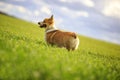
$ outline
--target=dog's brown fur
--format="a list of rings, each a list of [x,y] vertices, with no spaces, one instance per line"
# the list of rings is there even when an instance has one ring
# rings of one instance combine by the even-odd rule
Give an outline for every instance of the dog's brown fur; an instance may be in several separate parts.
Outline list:
[[[73,50],[77,49],[79,44],[79,40],[77,36],[74,32],[66,32],[59,30],[54,27],[54,22],[53,15],[49,18],[47,18],[42,21],[44,22],[38,22],[38,24],[39,24],[41,28],[45,28],[46,29],[46,33],[45,38],[47,43],[53,45],[57,45],[59,47],[65,47],[69,52],[69,50]]]

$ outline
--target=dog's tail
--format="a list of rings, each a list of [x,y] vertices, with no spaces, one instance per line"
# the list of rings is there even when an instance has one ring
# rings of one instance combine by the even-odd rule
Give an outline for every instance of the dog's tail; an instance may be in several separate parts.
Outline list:
[[[74,33],[72,33],[72,38],[73,36],[76,40],[77,36],[75,33]]]

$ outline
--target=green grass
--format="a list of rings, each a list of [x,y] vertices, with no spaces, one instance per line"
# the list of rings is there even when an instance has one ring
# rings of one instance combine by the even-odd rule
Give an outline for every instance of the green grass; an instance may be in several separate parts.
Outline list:
[[[120,45],[113,44],[93,39],[82,36],[79,36],[80,41],[80,45],[78,49],[78,50],[70,52],[69,52],[65,49],[49,46],[45,43],[44,38],[44,29],[39,29],[38,25],[28,22],[0,14],[0,80],[51,80],[120,80]]]

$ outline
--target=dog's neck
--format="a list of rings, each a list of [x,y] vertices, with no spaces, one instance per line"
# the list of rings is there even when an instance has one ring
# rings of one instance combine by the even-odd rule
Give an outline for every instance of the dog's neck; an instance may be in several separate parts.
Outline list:
[[[48,26],[50,27],[45,30],[46,33],[51,32],[57,30],[57,27],[56,29],[55,25],[51,26]]]

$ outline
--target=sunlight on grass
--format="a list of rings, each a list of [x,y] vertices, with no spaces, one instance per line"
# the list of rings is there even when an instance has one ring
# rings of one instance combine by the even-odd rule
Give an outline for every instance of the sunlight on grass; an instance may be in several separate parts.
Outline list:
[[[66,49],[58,48],[54,46],[50,46],[45,43],[44,38],[44,30],[39,28],[37,25],[21,20],[14,18],[2,15],[0,15],[1,20],[0,21],[0,80],[10,79],[11,80],[19,80],[24,79],[24,80],[28,79],[29,80],[33,79],[46,80],[112,80],[119,80],[120,78],[120,45],[117,45],[100,41],[82,36],[79,36],[81,42],[79,47],[78,50],[69,52]]]

